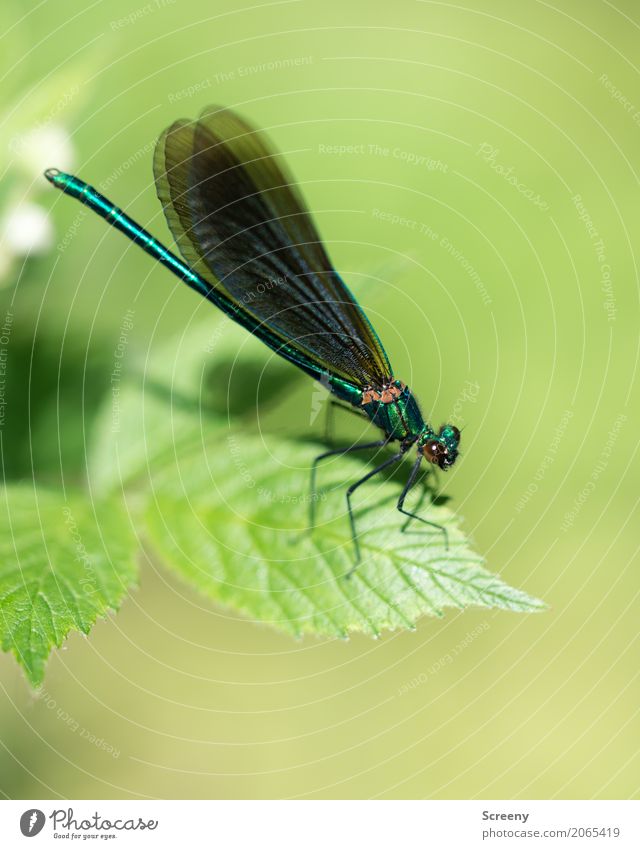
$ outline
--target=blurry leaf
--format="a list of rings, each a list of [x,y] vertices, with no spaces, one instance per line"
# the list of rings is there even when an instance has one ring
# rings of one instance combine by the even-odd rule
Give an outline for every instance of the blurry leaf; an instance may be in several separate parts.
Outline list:
[[[6,99],[18,83],[28,64],[25,59],[29,51],[29,43],[25,35],[25,29],[18,25],[23,14],[20,10],[18,4],[9,0],[5,0],[0,6],[0,31],[3,35],[3,48],[0,54],[0,72],[2,76],[3,94]]]
[[[360,630],[376,636],[382,629],[411,628],[422,614],[441,615],[445,607],[484,606],[523,612],[542,610],[543,603],[510,587],[484,569],[480,557],[472,552],[452,513],[445,506],[424,505],[420,515],[447,528],[450,537],[447,550],[441,532],[413,524],[402,534],[403,519],[395,508],[400,483],[392,479],[367,483],[354,499],[363,562],[348,579],[354,556],[344,496],[346,485],[364,475],[365,465],[352,457],[340,457],[320,470],[326,494],[320,494],[316,531],[307,533],[309,467],[322,447],[277,439],[275,446],[257,436],[233,435],[222,429],[154,475],[153,490],[143,522],[153,547],[170,567],[204,593],[253,617],[297,635],[306,632],[338,636]]]
[[[93,494],[99,496],[135,483],[144,483],[155,466],[197,436],[198,416],[184,411],[179,402],[172,403],[163,397],[150,390],[144,391],[142,387],[125,382],[117,391],[117,395],[109,396],[96,417],[88,461],[90,487]]]
[[[13,652],[34,686],[43,680],[45,663],[52,647],[60,646],[72,628],[87,634],[97,618],[118,607],[136,576],[134,557],[136,541],[121,505],[111,503],[95,504],[80,496],[65,500],[62,494],[39,490],[25,486],[3,488],[0,515],[3,533],[0,543],[0,637],[3,650]]]
[[[111,360],[98,348],[88,348],[87,343],[77,335],[63,330],[63,335],[49,332],[42,327],[36,335],[16,320],[5,355],[6,367],[3,377],[6,398],[11,400],[2,427],[4,481],[34,477],[41,483],[53,486],[60,481],[62,469],[65,481],[84,482],[86,475],[86,430],[103,398],[108,382]]]
[[[75,118],[87,102],[91,92],[91,81],[105,57],[102,49],[92,51],[90,58],[85,57],[70,61],[43,79],[39,78],[33,81],[30,86],[23,83],[23,88],[14,98],[13,102],[8,102],[5,98],[4,119],[2,126],[2,135],[9,140],[17,133],[24,134],[35,127],[60,122],[66,124]]]
[[[113,383],[95,423],[89,457],[89,476],[93,492],[105,493],[136,481],[148,480],[155,466],[190,444],[201,439],[202,429],[213,423],[226,421],[228,417],[256,411],[258,390],[261,402],[278,391],[283,391],[300,373],[276,358],[265,376],[264,372],[269,352],[263,345],[232,322],[212,314],[212,318],[190,327],[153,351],[146,361],[130,366],[125,362],[123,373]]]

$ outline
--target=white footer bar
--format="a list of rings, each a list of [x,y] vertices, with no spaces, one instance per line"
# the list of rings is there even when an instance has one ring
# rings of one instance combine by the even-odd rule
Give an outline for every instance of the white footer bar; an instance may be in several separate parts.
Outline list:
[[[186,849],[205,847],[252,849],[390,849],[407,846],[411,849],[497,847],[505,849],[561,846],[623,849],[640,847],[640,802],[632,801],[215,801],[24,800],[0,802],[0,846],[9,848],[81,845],[112,845],[118,849],[171,846]]]

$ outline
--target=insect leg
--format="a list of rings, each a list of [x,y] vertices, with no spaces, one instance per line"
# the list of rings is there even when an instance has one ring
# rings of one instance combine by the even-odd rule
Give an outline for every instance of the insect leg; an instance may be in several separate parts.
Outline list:
[[[350,576],[360,562],[360,550],[356,532],[355,523],[351,503],[351,497],[355,490],[364,483],[391,465],[397,463],[403,458],[405,451],[402,450],[397,453],[369,472],[358,481],[350,486],[347,490],[346,496],[353,541],[356,555],[356,561],[353,567],[347,575]]]
[[[361,408],[357,408],[351,405],[345,404],[331,398],[328,403],[326,409],[324,441],[329,443],[333,443],[333,412],[335,408],[339,408],[358,416],[366,418],[366,414]]]
[[[374,442],[354,445],[345,448],[335,449],[325,452],[316,457],[312,465],[310,479],[310,486],[311,494],[309,505],[309,528],[312,529],[315,525],[316,482],[317,465],[322,460],[332,456],[342,455],[361,450],[384,447],[389,441],[388,437]]]
[[[402,491],[398,500],[397,507],[398,511],[412,519],[416,519],[439,530],[443,533],[446,547],[448,550],[448,533],[445,527],[436,523],[432,522],[421,517],[417,514],[404,509],[404,502],[409,492],[415,483],[423,458],[419,456],[415,462],[408,479]]]

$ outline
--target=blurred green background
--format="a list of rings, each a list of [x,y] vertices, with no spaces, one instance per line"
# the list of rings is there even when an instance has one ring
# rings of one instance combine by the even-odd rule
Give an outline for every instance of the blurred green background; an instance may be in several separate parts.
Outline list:
[[[463,458],[445,484],[490,570],[550,604],[549,612],[528,617],[477,610],[421,622],[417,632],[341,641],[293,640],[213,606],[152,563],[142,562],[141,584],[116,617],[98,623],[88,640],[74,634],[51,659],[42,697],[34,698],[12,657],[0,656],[0,793],[11,798],[240,797],[624,798],[638,795],[638,518],[637,405],[640,98],[639,73],[640,15],[635,2],[532,2],[313,2],[305,0],[253,4],[176,0],[26,4],[4,0],[1,33],[0,319],[6,324],[2,457],[6,480],[82,481],[91,419],[108,389],[123,316],[135,312],[128,348],[138,358],[210,308],[103,223],[49,188],[37,173],[42,166],[70,164],[157,235],[168,238],[150,172],[157,134],[176,117],[193,117],[209,102],[234,107],[268,132],[286,154],[336,262],[373,319],[399,375],[415,389],[436,425],[454,415],[464,425]],[[291,434],[308,433],[314,386],[302,379],[280,401],[276,421]],[[25,248],[14,229],[23,213],[38,223],[40,238]]]

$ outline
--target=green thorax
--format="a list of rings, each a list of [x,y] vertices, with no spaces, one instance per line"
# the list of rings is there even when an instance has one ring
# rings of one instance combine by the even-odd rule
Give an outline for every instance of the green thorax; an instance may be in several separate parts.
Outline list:
[[[381,392],[367,392],[340,380],[329,379],[329,387],[334,394],[356,407],[360,407],[375,425],[379,426],[390,438],[402,441],[408,439],[415,440],[428,429],[417,402],[410,389],[400,381],[391,380],[389,386],[395,397],[390,401],[372,399],[367,401],[373,394],[380,396]]]

